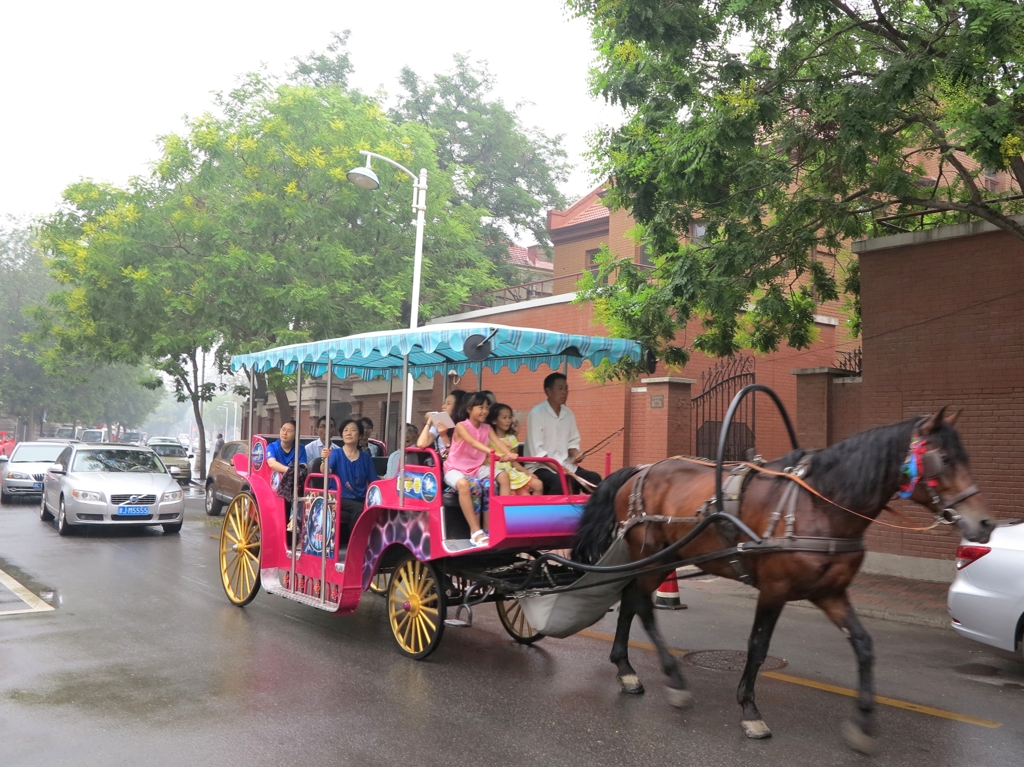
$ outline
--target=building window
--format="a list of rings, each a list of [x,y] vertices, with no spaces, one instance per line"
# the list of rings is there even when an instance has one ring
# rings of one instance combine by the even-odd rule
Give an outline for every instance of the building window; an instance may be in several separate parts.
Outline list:
[[[653,256],[650,249],[646,243],[642,243],[640,246],[640,259],[639,261],[640,265],[653,268],[654,265],[653,260]]]
[[[701,221],[695,221],[690,224],[690,238],[695,243],[701,242],[705,238],[707,229],[706,225]]]
[[[594,277],[595,279],[598,277],[599,267],[597,263],[596,264],[597,256],[602,251],[598,248],[585,251],[585,256],[586,270],[590,272]],[[601,283],[606,283],[608,280],[602,280]]]

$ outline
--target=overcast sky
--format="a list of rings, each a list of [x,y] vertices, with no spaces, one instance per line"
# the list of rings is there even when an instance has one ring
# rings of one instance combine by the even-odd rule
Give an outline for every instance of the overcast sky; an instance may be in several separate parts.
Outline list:
[[[239,75],[265,65],[274,73],[287,72],[291,57],[325,49],[332,31],[352,30],[349,45],[355,70],[353,84],[370,93],[381,86],[394,93],[400,68],[407,64],[424,77],[451,67],[453,53],[462,52],[487,61],[497,80],[497,94],[508,104],[530,100],[534,105],[524,110],[523,120],[552,134],[563,133],[576,170],[563,192],[576,197],[590,189],[591,180],[580,154],[585,149],[587,131],[615,119],[615,112],[588,96],[587,73],[593,57],[586,23],[567,17],[561,0],[520,0],[511,4],[481,0],[386,1],[320,0],[176,0],[170,3],[147,3],[136,0],[0,0],[0,76],[4,105],[0,134],[4,155],[0,180],[0,215],[35,216],[53,210],[65,185],[83,176],[122,185],[129,176],[145,172],[157,153],[156,136],[182,129],[184,115],[198,115],[211,107],[211,92],[230,88]]]

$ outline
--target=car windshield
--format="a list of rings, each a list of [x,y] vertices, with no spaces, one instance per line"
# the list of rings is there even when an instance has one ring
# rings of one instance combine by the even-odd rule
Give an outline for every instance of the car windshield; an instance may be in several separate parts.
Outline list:
[[[20,445],[14,452],[10,460],[13,463],[25,462],[54,463],[66,445],[60,444],[53,444],[51,445]]]
[[[183,458],[187,457],[185,450],[180,445],[174,444],[154,444],[150,446],[158,455],[165,457],[176,457]]]
[[[80,472],[124,472],[147,473],[165,473],[164,469],[155,455],[149,452],[111,449],[81,451],[76,455],[73,470]]]

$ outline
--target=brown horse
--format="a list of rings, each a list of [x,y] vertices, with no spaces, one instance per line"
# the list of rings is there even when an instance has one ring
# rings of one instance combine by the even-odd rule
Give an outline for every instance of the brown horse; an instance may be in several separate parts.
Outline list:
[[[765,540],[764,552],[740,552],[699,564],[705,572],[750,583],[760,590],[745,669],[736,695],[742,710],[741,725],[748,738],[766,738],[771,734],[755,704],[755,681],[783,606],[791,600],[809,600],[821,609],[851,642],[859,667],[859,690],[856,719],[845,724],[842,732],[852,747],[868,753],[874,745],[873,643],[850,605],[847,590],[865,556],[860,542],[866,529],[898,492],[931,510],[938,519],[957,523],[966,539],[986,543],[995,523],[970,476],[967,456],[954,425],[957,415],[945,415],[945,408],[936,415],[872,429],[817,452],[797,450],[764,466],[769,472],[749,471],[732,509],[736,518]],[[715,492],[715,468],[704,463],[670,458],[649,467],[621,469],[605,480],[587,503],[577,536],[574,559],[594,563],[623,529],[633,561],[652,556],[693,530]],[[684,678],[656,626],[651,596],[664,577],[664,571],[636,577],[624,587],[611,659],[624,693],[643,693],[643,688],[628,658],[628,639],[633,616],[638,615],[658,651],[672,705],[685,706],[692,700]],[[675,561],[708,555],[751,541],[738,526],[727,523],[708,527],[674,553]]]

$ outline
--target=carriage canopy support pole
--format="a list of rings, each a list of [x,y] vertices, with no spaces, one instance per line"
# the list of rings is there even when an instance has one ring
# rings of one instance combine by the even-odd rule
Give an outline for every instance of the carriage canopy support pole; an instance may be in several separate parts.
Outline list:
[[[253,367],[250,371],[249,413],[248,424],[248,439],[249,445],[247,465],[247,478],[251,477],[252,469],[252,454],[254,430],[253,424],[254,414],[255,382],[255,370]]]
[[[383,438],[384,442],[387,442],[389,438],[390,430],[389,431],[391,416],[391,403],[393,392],[393,384],[394,380],[392,376],[388,381],[388,394],[385,406],[385,413]]]
[[[293,461],[293,495],[291,513],[292,539],[290,549],[290,569],[289,587],[293,594],[295,590],[295,560],[298,543],[296,537],[300,527],[295,521],[299,511],[299,474],[298,467],[300,462],[301,438],[300,440],[301,430],[302,378],[302,366],[300,363],[296,372],[297,382],[295,411],[296,415],[296,431],[294,445],[295,457]]]
[[[795,432],[785,407],[776,393],[766,385],[754,383],[744,387],[734,397],[728,409],[722,424],[719,439],[715,472],[715,507],[718,512],[724,511],[723,494],[723,463],[727,439],[732,420],[737,409],[744,398],[759,391],[768,394],[776,406],[785,424],[794,450],[799,447]]]
[[[399,460],[398,480],[399,500],[399,506],[404,508],[405,492],[404,494],[405,480],[405,431],[404,426],[398,430],[402,433]],[[402,413],[411,413],[412,400],[409,383],[409,376],[408,371],[409,359],[407,353],[403,358],[403,365],[402,378],[403,382],[402,399]],[[407,416],[406,421],[411,421],[411,416]]]
[[[332,528],[328,531],[328,522],[330,518],[329,492],[331,475],[329,466],[330,450],[333,445],[330,430],[332,404],[331,399],[332,389],[333,367],[330,357],[328,356],[326,398],[326,414],[325,447],[329,448],[328,457],[322,461],[321,472],[323,478],[324,498],[321,526],[322,537],[321,554],[321,602],[324,601],[325,591],[326,563],[328,548],[329,535],[336,536],[341,522],[341,487],[337,488],[337,508],[334,515],[334,522]]]

